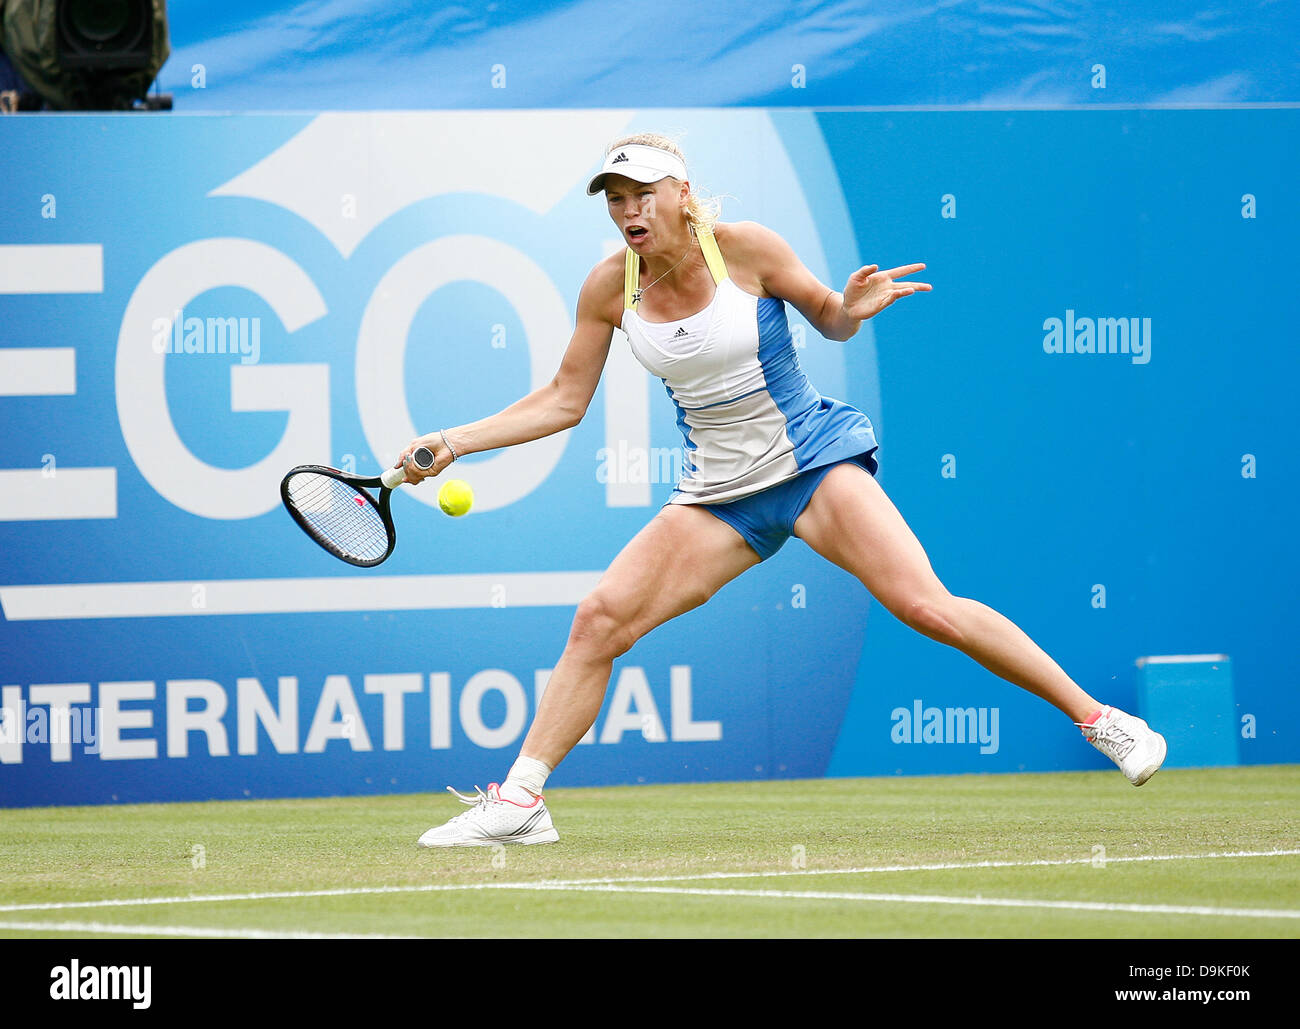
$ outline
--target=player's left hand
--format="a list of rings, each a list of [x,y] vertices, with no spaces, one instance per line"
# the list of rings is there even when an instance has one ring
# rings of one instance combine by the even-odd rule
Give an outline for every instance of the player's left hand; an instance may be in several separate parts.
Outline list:
[[[861,321],[870,318],[901,298],[919,291],[932,291],[930,283],[918,282],[900,282],[896,280],[925,269],[926,264],[916,263],[881,271],[876,264],[865,266],[850,276],[843,293],[843,311],[850,317]]]

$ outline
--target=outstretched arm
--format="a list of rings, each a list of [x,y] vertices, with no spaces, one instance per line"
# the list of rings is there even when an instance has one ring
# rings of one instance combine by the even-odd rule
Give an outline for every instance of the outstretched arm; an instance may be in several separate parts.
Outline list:
[[[902,297],[932,290],[930,283],[896,281],[925,269],[925,264],[912,264],[881,271],[877,265],[864,266],[850,276],[842,294],[824,285],[809,271],[786,241],[774,232],[754,223],[743,223],[735,227],[742,251],[758,273],[766,292],[790,302],[825,338],[842,341],[852,338],[862,323]]]
[[[415,483],[443,472],[457,456],[521,444],[576,426],[584,416],[601,377],[615,327],[608,321],[604,293],[609,290],[594,271],[580,293],[575,330],[555,378],[494,415],[469,423],[432,432],[410,442],[393,467],[400,467],[417,447],[425,446],[435,454],[435,464],[425,472],[411,464],[407,466],[407,482]]]

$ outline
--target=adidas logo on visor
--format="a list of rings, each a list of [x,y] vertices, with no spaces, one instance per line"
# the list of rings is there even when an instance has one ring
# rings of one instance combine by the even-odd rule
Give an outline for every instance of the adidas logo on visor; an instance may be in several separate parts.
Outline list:
[[[620,152],[612,161],[611,163],[616,163],[625,162],[629,160],[625,152]]]

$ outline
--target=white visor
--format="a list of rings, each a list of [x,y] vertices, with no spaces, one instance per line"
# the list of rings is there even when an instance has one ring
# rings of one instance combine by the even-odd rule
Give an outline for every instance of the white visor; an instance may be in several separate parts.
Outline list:
[[[601,171],[590,180],[587,190],[588,195],[595,195],[603,190],[605,177],[610,174],[617,174],[641,183],[652,183],[668,176],[684,181],[688,178],[685,163],[673,154],[660,148],[641,144],[629,144],[615,149],[606,156]]]

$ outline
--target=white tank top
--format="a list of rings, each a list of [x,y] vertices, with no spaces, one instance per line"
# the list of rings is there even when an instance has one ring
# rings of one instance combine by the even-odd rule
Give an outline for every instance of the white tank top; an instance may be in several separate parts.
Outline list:
[[[847,405],[819,396],[799,366],[781,300],[750,295],[731,281],[711,231],[699,230],[698,239],[716,285],[714,298],[704,309],[685,318],[659,323],[644,321],[636,311],[641,260],[629,248],[625,263],[625,307],[621,323],[635,357],[649,372],[662,380],[674,404],[686,446],[683,476],[669,501],[675,503],[715,503],[739,499],[793,478],[802,471],[876,449],[874,434],[866,417]]]

